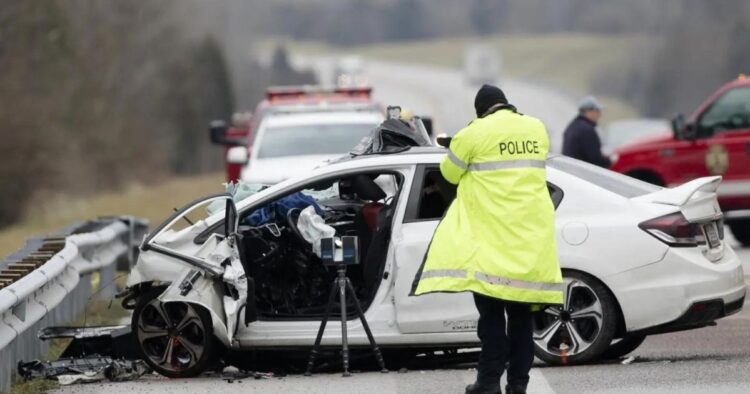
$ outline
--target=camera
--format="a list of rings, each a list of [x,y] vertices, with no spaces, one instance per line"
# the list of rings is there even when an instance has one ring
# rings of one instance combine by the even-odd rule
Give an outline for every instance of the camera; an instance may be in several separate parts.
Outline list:
[[[359,253],[358,236],[345,236],[341,237],[321,238],[321,259],[324,265],[328,266],[347,265],[354,265],[359,264]]]

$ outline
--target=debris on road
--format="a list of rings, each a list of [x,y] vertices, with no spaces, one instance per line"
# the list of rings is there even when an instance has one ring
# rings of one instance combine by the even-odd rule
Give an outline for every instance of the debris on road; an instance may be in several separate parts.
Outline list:
[[[62,354],[60,358],[77,358],[92,355],[105,356],[117,359],[137,360],[141,357],[137,352],[138,348],[131,331],[130,325],[115,325],[111,326],[83,327],[48,327],[39,331],[38,338],[44,340],[67,338],[73,339]]]
[[[91,357],[67,358],[44,362],[37,360],[29,362],[18,362],[18,374],[27,380],[43,378],[44,379],[57,379],[61,385],[95,382],[106,380],[114,382],[134,380],[151,371],[142,360],[117,360],[110,357],[90,356]]]
[[[233,367],[229,367],[220,373],[220,378],[228,383],[232,383],[236,381],[241,383],[243,379],[256,379],[254,380],[268,379],[276,377],[282,377],[285,375],[278,375],[271,372],[265,372],[249,371],[237,369]]]
[[[637,358],[633,356],[629,356],[629,357],[624,358],[621,362],[622,365],[627,365],[633,363],[636,359]]]

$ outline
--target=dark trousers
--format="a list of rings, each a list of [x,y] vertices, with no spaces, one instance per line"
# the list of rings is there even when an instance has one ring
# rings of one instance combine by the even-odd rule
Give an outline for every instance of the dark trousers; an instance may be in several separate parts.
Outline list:
[[[498,384],[508,362],[508,384],[516,386],[526,387],[529,381],[529,373],[534,357],[534,350],[532,326],[532,314],[530,305],[505,301],[480,295],[474,293],[474,300],[479,313],[477,332],[482,345],[477,374],[477,382],[482,385],[493,385]],[[508,317],[506,335],[506,312]]]

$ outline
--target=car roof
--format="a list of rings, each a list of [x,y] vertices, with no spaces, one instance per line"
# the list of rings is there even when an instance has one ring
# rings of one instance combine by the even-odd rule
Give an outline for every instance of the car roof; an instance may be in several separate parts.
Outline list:
[[[347,155],[332,161],[326,165],[322,166],[323,168],[341,170],[355,168],[397,165],[422,164],[434,164],[440,162],[447,152],[446,148],[430,146],[432,147],[411,147],[401,152],[395,153],[374,153],[359,155]]]
[[[439,164],[445,156],[448,150],[440,146],[421,146],[419,147],[411,147],[401,152],[395,153],[376,153],[361,155],[354,155],[344,156],[320,167],[321,168],[340,170],[352,169],[364,167],[370,167],[394,165],[425,164]],[[557,154],[548,154],[548,160],[564,156]]]
[[[338,111],[336,112],[314,112],[292,113],[271,113],[262,121],[263,127],[274,127],[303,125],[326,124],[349,124],[353,123],[374,124],[380,123],[383,119],[382,113],[371,111]]]

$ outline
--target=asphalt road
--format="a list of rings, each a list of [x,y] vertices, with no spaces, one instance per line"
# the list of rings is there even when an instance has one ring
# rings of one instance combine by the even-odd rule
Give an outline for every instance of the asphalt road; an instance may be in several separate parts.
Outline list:
[[[738,314],[719,321],[717,326],[697,330],[651,337],[630,356],[636,357],[631,364],[616,363],[571,367],[547,367],[537,363],[532,370],[528,393],[618,393],[747,393],[750,386],[750,310],[747,306]],[[473,381],[476,372],[472,368],[382,373],[372,372],[355,374],[346,379],[337,374],[316,375],[312,377],[294,376],[256,380],[247,379],[230,383],[218,377],[204,377],[192,379],[168,379],[157,376],[147,376],[138,381],[114,383],[95,383],[61,388],[55,393],[173,393],[177,394],[266,393],[352,394],[363,393],[393,394],[400,393],[462,393],[465,385]]]
[[[750,306],[747,302],[740,313],[718,321],[717,326],[695,330],[649,337],[643,345],[630,355],[634,359],[628,364],[618,362],[572,367],[549,367],[537,362],[532,370],[528,393],[610,393],[614,394],[649,393],[750,393]],[[139,381],[112,383],[93,383],[60,388],[54,393],[105,393],[109,394],[134,393],[216,394],[231,393],[284,393],[337,394],[375,393],[384,394],[409,393],[462,393],[465,385],[473,382],[475,371],[471,368],[408,371],[404,373],[392,372],[385,374],[373,372],[359,373],[345,379],[338,374],[320,374],[310,377],[295,375],[281,378],[245,379],[231,383],[215,376],[186,379],[169,379],[154,375],[144,376]],[[728,241],[740,255],[746,270],[750,274],[750,248],[742,248],[730,237]]]

